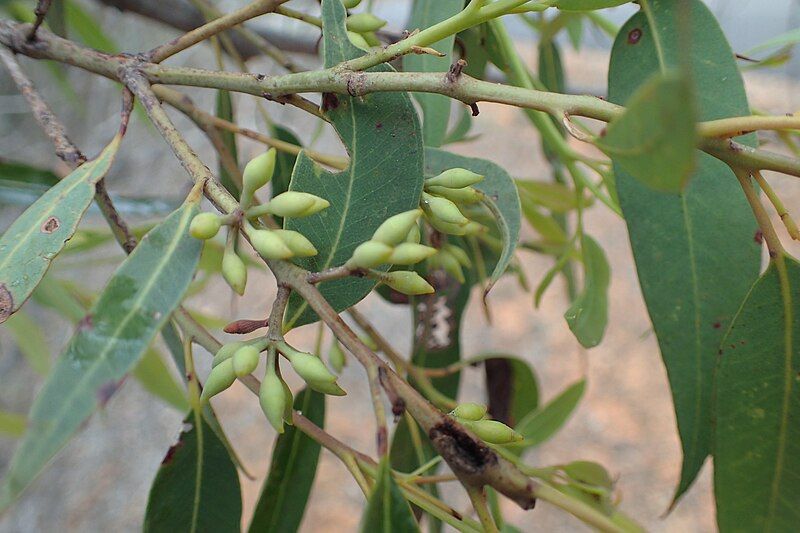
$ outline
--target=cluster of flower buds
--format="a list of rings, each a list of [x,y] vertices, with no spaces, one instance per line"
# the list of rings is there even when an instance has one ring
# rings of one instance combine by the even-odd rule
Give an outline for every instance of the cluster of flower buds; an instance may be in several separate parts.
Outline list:
[[[455,419],[481,439],[488,443],[502,445],[521,441],[525,438],[508,426],[499,421],[488,419],[486,406],[475,403],[469,402],[460,404],[450,413]]]
[[[367,51],[374,46],[378,46],[381,44],[375,33],[378,30],[387,24],[387,22],[371,13],[367,12],[363,12],[348,16],[346,20],[346,27],[348,36],[351,42],[360,49]],[[345,0],[344,4],[347,9],[351,9],[359,4],[361,0]]]
[[[417,222],[422,213],[421,209],[414,209],[390,217],[381,224],[373,234],[372,238],[356,247],[350,259],[345,263],[346,267],[353,269],[371,269],[384,264],[407,265],[415,264],[429,258],[437,253],[437,249],[420,244],[420,232]],[[432,293],[433,289],[426,281],[414,272],[408,271],[399,271],[386,274],[374,272],[370,273],[396,290],[410,295]]]
[[[295,371],[308,385],[313,390],[326,394],[337,396],[342,396],[346,394],[339,386],[336,381],[336,376],[331,373],[319,357],[313,354],[296,350],[284,341],[280,341],[275,344],[277,350],[287,358]]]
[[[465,283],[465,279],[462,267],[467,269],[471,268],[472,263],[466,252],[461,248],[452,244],[445,244],[439,250],[437,254],[428,259],[428,269],[434,269],[441,268],[460,283]]]
[[[425,180],[421,204],[428,222],[437,230],[443,233],[453,235],[474,235],[485,231],[485,227],[478,223],[470,220],[464,214],[459,206],[467,206],[481,201],[484,193],[471,186],[483,180],[484,176],[462,168],[451,168],[436,176]]]
[[[315,214],[329,206],[329,202],[312,194],[295,191],[288,191],[278,195],[266,204],[251,207],[256,191],[267,184],[273,177],[277,151],[273,148],[251,160],[245,167],[243,174],[243,185],[240,200],[240,207],[244,214],[244,221],[233,215],[222,216],[207,212],[196,215],[190,226],[191,235],[199,239],[206,240],[215,237],[223,225],[230,226],[221,268],[223,276],[232,289],[240,295],[244,293],[247,279],[247,269],[244,261],[237,252],[239,229],[240,224],[247,226],[251,243],[256,251],[265,259],[288,259],[292,257],[309,257],[317,254],[316,248],[306,237],[296,231],[280,229],[271,230],[255,228],[248,220],[268,214],[288,218],[306,217]]]
[[[223,345],[215,355],[212,364],[212,370],[207,379],[201,395],[201,399],[207,399],[220,393],[230,387],[236,379],[252,373],[258,365],[261,351],[266,348],[267,342],[263,339],[249,342],[239,341]]]

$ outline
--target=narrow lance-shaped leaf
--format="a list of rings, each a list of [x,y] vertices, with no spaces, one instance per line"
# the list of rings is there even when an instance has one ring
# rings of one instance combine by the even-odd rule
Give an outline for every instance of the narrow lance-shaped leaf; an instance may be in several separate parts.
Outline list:
[[[185,412],[189,407],[185,390],[177,384],[163,360],[159,351],[151,348],[146,351],[132,372],[133,376],[137,379],[144,389],[180,411]]]
[[[44,275],[53,260],[74,233],[83,215],[94,197],[96,183],[105,176],[111,165],[120,143],[120,136],[115,136],[111,143],[94,159],[83,164],[56,185],[51,188],[23,213],[0,238],[0,323],[4,322],[8,317],[22,306]]]
[[[685,190],[679,196],[652,191],[616,164],[615,173],[620,203],[626,219],[640,283],[668,373],[684,455],[680,482],[676,492],[676,499],[689,487],[711,449],[711,402],[714,368],[718,348],[724,332],[758,274],[760,265],[760,248],[754,240],[756,224],[736,178],[726,164],[699,152],[696,168]],[[684,51],[691,71],[698,121],[750,114],[744,87],[731,50],[713,15],[699,0],[683,2],[652,0],[644,3],[647,11],[635,15],[621,29],[613,47],[609,73],[609,100],[623,105],[653,73],[680,66]],[[690,42],[678,42],[679,6],[688,6]],[[740,141],[753,146],[756,138],[748,135]]]
[[[584,286],[564,316],[570,328],[582,346],[589,348],[598,345],[603,337],[607,323],[608,313],[608,290],[610,279],[610,270],[604,252],[594,239],[584,234],[582,240],[582,258],[584,266]]]
[[[88,315],[82,321],[32,406],[28,432],[13,457],[0,494],[0,509],[6,508],[26,487],[91,414],[115,392],[124,376],[132,369],[180,301],[190,282],[198,261],[201,244],[187,233],[190,222],[197,211],[197,198],[192,199],[150,232],[116,271]]]
[[[239,533],[242,509],[239,480],[236,469],[225,447],[198,412],[189,415],[184,422],[184,429],[181,433],[178,442],[169,449],[162,462],[150,491],[143,528],[146,533],[207,532]]]
[[[790,258],[777,258],[753,287],[722,342],[717,375],[714,479],[719,529],[722,533],[759,531],[772,532],[796,530],[800,514],[800,377],[800,264]]]
[[[426,146],[437,147],[442,145],[447,133],[451,104],[451,100],[447,96],[425,93],[415,93],[414,98],[419,102],[423,115],[423,139]],[[409,30],[420,29],[425,29],[450,17],[460,12],[464,6],[463,0],[414,0],[410,21],[407,26]],[[406,72],[447,72],[453,60],[452,53],[456,35],[451,35],[429,46],[444,54],[444,58],[428,54],[408,54],[403,59],[403,67]]]
[[[609,124],[604,135],[595,140],[595,144],[610,157],[617,166],[649,187],[662,192],[677,193],[683,190],[695,166],[696,142],[695,118],[692,89],[688,79],[677,72],[669,72],[665,74],[655,74],[637,90],[627,102],[627,110]]]
[[[447,169],[459,167],[464,168],[484,176],[484,180],[473,186],[485,194],[485,203],[491,210],[503,239],[503,249],[493,271],[486,291],[490,290],[492,285],[502,276],[511,260],[518,242],[521,223],[520,201],[517,189],[513,180],[503,168],[487,160],[476,158],[469,158],[438,149],[432,148],[425,148],[425,175],[436,175]]]
[[[523,449],[537,445],[547,440],[552,436],[564,425],[576,408],[584,394],[586,384],[585,380],[580,380],[569,387],[548,403],[528,415],[517,423],[515,430],[524,436],[525,440],[517,445],[511,447]]]
[[[225,120],[235,122],[233,103],[232,97],[229,91],[219,90],[216,94],[216,116]],[[218,133],[223,145],[231,157],[233,163],[238,163],[238,155],[236,139],[236,135],[232,132],[219,130]],[[220,181],[227,190],[236,197],[239,198],[239,188],[236,183],[235,179],[227,170],[224,164],[220,163],[219,168],[219,173]]]
[[[492,418],[498,420],[512,427],[518,422],[524,419],[528,414],[537,409],[539,401],[539,388],[537,379],[530,365],[522,359],[512,356],[498,355],[485,360],[486,380],[486,387],[489,397],[488,411]]]
[[[257,533],[271,531],[297,531],[301,523],[316,472],[320,449],[320,445],[293,425],[287,425],[283,434],[278,436],[272,455],[270,470],[264,485],[249,528],[250,533]],[[297,395],[294,401],[294,410],[301,413],[318,427],[324,427],[325,407],[325,396],[306,388]]]
[[[360,533],[394,533],[417,532],[419,528],[409,505],[392,476],[388,459],[384,459],[379,466],[377,480],[360,523]]]
[[[375,93],[356,98],[325,93],[322,107],[351,155],[350,165],[345,171],[335,174],[325,171],[304,154],[299,155],[292,177],[291,190],[309,192],[330,201],[330,207],[315,215],[305,218],[286,220],[285,227],[307,236],[320,253],[316,256],[296,261],[306,269],[317,271],[344,264],[358,245],[368,240],[380,224],[392,215],[416,208],[419,204],[423,180],[422,141],[418,117],[408,95],[403,93]],[[365,53],[350,42],[345,27],[345,10],[339,0],[322,0],[324,65],[329,67]],[[335,309],[342,310],[360,301],[375,285],[375,280],[351,278],[321,284],[320,290]],[[299,298],[291,298],[285,321],[292,327],[315,321],[316,317]],[[369,71],[390,71],[391,67],[380,64]]]

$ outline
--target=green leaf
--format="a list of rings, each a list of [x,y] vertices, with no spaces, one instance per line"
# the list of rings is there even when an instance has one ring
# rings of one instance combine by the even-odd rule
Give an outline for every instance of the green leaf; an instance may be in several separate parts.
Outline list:
[[[388,459],[384,459],[379,466],[377,481],[369,498],[366,509],[362,517],[359,530],[363,533],[392,533],[415,532],[420,530],[409,505],[392,476]]]
[[[535,411],[530,413],[515,426],[515,430],[524,436],[525,440],[517,445],[512,445],[512,448],[523,449],[535,446],[547,440],[557,432],[567,421],[578,405],[583,395],[586,384],[585,380],[580,380],[569,387],[551,401]]]
[[[94,18],[91,14],[86,11],[75,0],[69,0],[66,4],[66,19],[69,29],[74,31],[82,42],[86,45],[97,50],[110,53],[114,53],[118,51],[118,47],[110,37],[104,32],[102,27]]]
[[[233,102],[230,92],[223,90],[216,91],[216,116],[220,118],[231,122],[235,122]],[[238,153],[236,139],[236,135],[232,132],[225,130],[218,130],[218,132],[223,144],[231,156],[233,161],[238,163]],[[239,188],[234,179],[225,168],[225,167],[220,161],[219,170],[220,181],[227,190],[237,198],[239,197]]]
[[[584,266],[584,286],[564,316],[570,328],[583,347],[590,348],[599,344],[603,337],[607,323],[608,307],[608,290],[610,279],[610,269],[604,252],[594,239],[584,234],[582,240],[582,258]]]
[[[427,93],[414,93],[414,98],[419,102],[423,115],[423,138],[425,146],[440,147],[447,136],[447,128],[450,114],[451,100],[447,96]],[[410,30],[418,29],[422,30],[449,18],[462,10],[464,6],[463,0],[414,0],[410,21],[407,26]],[[452,53],[456,35],[451,35],[446,38],[429,46],[446,55],[442,57],[438,57],[428,54],[408,54],[403,59],[403,67],[406,72],[447,72],[453,60]]]
[[[250,533],[281,531],[297,531],[301,523],[316,472],[320,449],[320,445],[293,425],[287,425],[283,434],[278,436],[273,452],[269,474],[262,489],[249,529]],[[325,409],[325,396],[307,388],[298,393],[294,401],[294,408],[319,427],[324,427]]]
[[[748,56],[757,53],[774,48],[793,46],[800,43],[800,28],[794,29],[769,39],[766,41],[746,51],[744,55]]]
[[[27,426],[27,420],[25,416],[0,410],[0,434],[1,434],[11,437],[19,437],[23,435]]]
[[[50,349],[45,341],[45,336],[43,331],[39,324],[30,316],[23,312],[18,312],[9,319],[5,324],[19,350],[26,358],[34,371],[42,375],[46,375],[50,368],[51,363],[50,358]]]
[[[436,175],[447,169],[458,167],[467,169],[484,176],[484,180],[473,186],[485,193],[487,199],[484,204],[491,210],[499,230],[503,238],[503,249],[491,276],[489,285],[484,289],[488,292],[493,284],[501,277],[510,262],[518,242],[521,223],[520,206],[520,200],[517,189],[513,180],[504,169],[492,162],[482,159],[466,157],[435,148],[425,148],[425,175]]]
[[[58,176],[48,169],[39,168],[23,163],[5,160],[0,160],[0,181],[5,181],[17,183],[44,185],[48,187],[56,185],[59,180]]]
[[[146,533],[204,532],[240,532],[242,507],[239,481],[236,469],[225,447],[201,416],[190,414],[184,422],[185,429],[181,432],[178,442],[169,449],[163,460],[150,490],[143,528]]]
[[[71,237],[94,196],[96,183],[106,174],[112,163],[120,143],[120,137],[116,136],[97,158],[82,165],[56,185],[51,188],[23,213],[0,238],[0,324],[21,307],[44,275],[53,259]]]
[[[800,515],[800,377],[800,320],[800,264],[788,258],[777,258],[753,287],[722,342],[717,373],[715,456],[714,480],[719,528],[721,532],[780,531],[795,531]]]
[[[724,163],[701,153],[689,184],[681,195],[667,195],[649,189],[617,165],[615,170],[619,199],[628,227],[640,283],[669,377],[684,456],[680,483],[676,492],[676,499],[689,487],[710,451],[713,374],[718,348],[724,332],[759,273],[761,248],[754,240],[756,224],[736,178]],[[646,12],[637,14],[624,25],[613,47],[609,75],[609,101],[623,103],[655,72],[680,65],[681,46],[686,46],[697,105],[697,119],[702,121],[750,114],[744,87],[731,50],[713,15],[699,0],[680,3],[689,7],[691,44],[678,42],[679,15],[676,1],[645,1]],[[754,147],[755,136],[746,136],[739,141]],[[648,17],[658,30],[654,36]]]
[[[679,193],[684,189],[695,167],[696,137],[692,88],[687,78],[674,72],[655,74],[638,89],[626,102],[627,110],[608,125],[605,135],[598,138],[595,144],[613,160],[614,164],[646,185],[660,192]]]
[[[179,303],[190,282],[199,258],[201,243],[188,234],[189,223],[198,210],[196,202],[190,202],[172,214],[147,235],[116,271],[89,313],[83,320],[42,388],[31,409],[29,430],[13,457],[0,494],[0,509],[6,508],[29,484],[49,461],[97,408],[103,405],[120,385],[121,380],[136,364],[148,346]]]
[[[513,356],[499,355],[485,360],[486,380],[486,386],[489,396],[489,413],[493,419],[499,420],[512,427],[519,421],[523,420],[528,414],[537,409],[539,401],[539,390],[538,381],[531,367],[525,360]]]
[[[577,208],[579,204],[575,191],[571,188],[561,183],[553,182],[546,182],[516,179],[515,183],[520,193],[521,201],[526,194],[533,203],[540,205],[554,213],[567,213]],[[592,197],[581,197],[580,206],[587,207],[592,204]]]
[[[564,72],[559,49],[556,43],[551,40],[539,44],[539,57],[538,69],[540,81],[549,91],[562,93],[566,92]]]
[[[557,0],[553,6],[564,11],[587,11],[601,9],[618,6],[629,2],[631,0]]]
[[[170,373],[159,352],[153,349],[148,349],[144,354],[132,372],[132,374],[146,390],[181,412],[185,412],[189,407],[186,392],[175,380]]]
[[[325,112],[351,155],[351,163],[347,170],[335,174],[325,171],[304,154],[299,155],[292,177],[290,189],[315,194],[329,201],[331,206],[314,216],[286,221],[285,228],[301,232],[313,243],[319,252],[317,256],[297,261],[301,266],[313,272],[344,264],[358,245],[369,239],[380,224],[390,216],[418,207],[423,183],[423,151],[419,121],[409,95],[402,93],[375,93],[356,98],[331,94],[324,95]],[[345,11],[339,0],[324,0],[322,6],[324,65],[328,67],[365,54],[349,41],[344,25]],[[348,278],[321,284],[320,291],[337,311],[352,306],[368,294],[376,282],[370,279]],[[299,298],[291,298],[285,321],[291,327],[315,321],[316,317]],[[380,65],[369,70],[383,72],[392,70],[388,65]]]

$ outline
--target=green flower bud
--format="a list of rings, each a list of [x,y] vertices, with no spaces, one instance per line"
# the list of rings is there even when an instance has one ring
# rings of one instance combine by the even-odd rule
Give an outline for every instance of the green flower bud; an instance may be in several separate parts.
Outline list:
[[[361,0],[342,0],[343,6],[347,9],[352,9],[358,6],[361,2]]]
[[[254,192],[268,183],[271,179],[273,175],[275,166],[277,152],[275,148],[271,148],[266,152],[250,160],[245,167],[243,173],[243,188],[242,197],[251,198]]]
[[[508,426],[498,421],[492,420],[479,420],[477,421],[463,421],[462,424],[473,432],[477,436],[481,439],[489,443],[496,444],[506,444],[523,440],[525,438]]]
[[[390,246],[396,245],[404,241],[415,225],[419,217],[422,213],[419,209],[415,209],[394,215],[385,220],[377,229],[373,235],[372,240],[380,242]]]
[[[265,208],[267,212],[280,217],[299,218],[312,215],[326,208],[330,205],[327,201],[312,194],[303,192],[293,191],[287,191],[276,196],[269,202]]]
[[[280,349],[289,360],[296,373],[308,383],[314,382],[319,383],[334,383],[336,380],[336,376],[330,372],[321,360],[316,356],[312,354],[295,350],[284,350],[282,346]]]
[[[274,231],[268,230],[255,230],[250,233],[250,241],[255,250],[263,257],[267,259],[287,259],[293,256],[292,251]]]
[[[216,214],[208,212],[204,212],[196,215],[192,220],[190,227],[190,233],[192,237],[202,240],[207,240],[213,238],[218,232],[222,224],[222,219]]]
[[[275,372],[273,367],[266,372],[259,390],[259,402],[262,409],[272,427],[279,433],[284,433],[284,425],[283,423],[286,411],[287,397],[285,391],[285,383]]]
[[[457,418],[470,421],[477,421],[482,419],[487,413],[487,406],[472,402],[467,402],[459,405],[450,413]]]
[[[351,268],[373,268],[387,262],[392,253],[392,248],[385,244],[375,241],[368,241],[359,245],[354,251],[352,257],[345,263]]]
[[[457,204],[473,204],[479,202],[483,199],[484,195],[482,192],[472,187],[467,187],[459,189],[455,189],[437,186],[425,187],[426,192],[443,197]]]
[[[350,41],[353,45],[360,49],[365,51],[369,51],[371,47],[365,38],[360,34],[352,31],[348,31],[347,34]]]
[[[346,18],[346,24],[347,30],[358,33],[363,33],[376,31],[386,25],[386,21],[370,13],[365,12],[352,15]]]
[[[347,362],[345,353],[338,341],[334,339],[329,351],[328,358],[329,362],[337,374],[341,374],[342,370],[346,366]]]
[[[471,221],[463,227],[464,235],[477,235],[482,234],[488,232],[488,228],[480,223],[473,221]]]
[[[468,228],[470,223],[461,226],[459,225],[449,223],[444,221],[432,213],[426,211],[426,219],[432,227],[441,232],[450,235],[461,236],[466,234],[466,228]]]
[[[236,341],[224,345],[218,350],[214,356],[212,363],[212,368],[215,367],[224,361],[232,358],[235,353],[241,348],[247,345],[247,343],[242,341]]]
[[[281,382],[283,387],[285,399],[284,421],[291,425],[293,424],[293,402],[294,400],[292,392],[286,382],[281,379]]]
[[[201,394],[201,400],[206,400],[225,390],[231,386],[236,379],[236,373],[235,373],[232,359],[228,358],[220,363],[211,370]]]
[[[310,388],[318,392],[329,395],[334,396],[345,396],[346,392],[335,382],[315,381],[311,380],[306,382]]]
[[[292,252],[294,256],[301,257],[308,257],[317,255],[318,251],[310,241],[303,235],[298,232],[291,230],[278,229],[274,231]]]
[[[443,249],[441,250],[437,256],[438,263],[448,274],[461,283],[465,283],[465,278],[462,270],[461,265],[454,255]]]
[[[422,205],[426,213],[430,213],[436,217],[447,223],[462,226],[470,222],[461,212],[455,204],[451,201],[441,197],[431,195],[423,192],[422,199]]]
[[[245,289],[247,278],[247,268],[244,262],[235,251],[226,249],[223,256],[221,269],[223,277],[229,285],[237,294],[242,295]]]
[[[459,189],[473,185],[483,180],[484,176],[462,168],[451,168],[434,177],[430,178],[425,181],[425,186],[439,186],[454,189]]]
[[[409,265],[417,263],[437,253],[437,249],[419,244],[406,242],[400,244],[394,248],[388,262],[392,264],[403,265]]]
[[[388,273],[382,276],[382,281],[393,289],[403,294],[412,295],[429,294],[434,292],[433,287],[415,272],[409,271],[397,271]]]
[[[450,244],[446,244],[443,248],[448,253],[454,256],[459,263],[466,268],[470,268],[472,266],[472,262],[466,252],[461,248],[457,246]]]
[[[242,377],[250,374],[257,368],[260,358],[260,353],[258,349],[251,345],[247,345],[236,351],[232,359],[233,361],[233,367],[237,377]]]
[[[420,230],[419,225],[415,223],[410,230],[405,238],[405,242],[419,244],[421,240],[421,234]]]

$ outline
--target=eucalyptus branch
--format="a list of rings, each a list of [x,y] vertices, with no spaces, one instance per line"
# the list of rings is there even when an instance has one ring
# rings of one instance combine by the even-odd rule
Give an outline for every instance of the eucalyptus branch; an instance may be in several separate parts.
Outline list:
[[[151,61],[158,63],[194,45],[243,22],[273,11],[278,6],[288,0],[255,0],[246,6],[233,12],[218,18],[150,51],[147,55]]]
[[[36,43],[28,43],[25,38],[25,30],[29,25],[0,20],[0,42],[15,51],[34,58],[60,61],[95,73],[116,80],[120,70],[138,70],[149,82],[223,89],[275,99],[290,94],[309,92],[330,92],[361,96],[374,92],[424,92],[442,94],[469,104],[484,101],[499,103],[546,112],[559,119],[566,113],[609,122],[622,114],[624,108],[593,96],[569,95],[502,85],[475,79],[463,74],[453,81],[437,73],[353,72],[338,66],[331,69],[269,77],[258,74],[245,74],[186,68],[175,68],[144,62],[129,56],[113,56],[81,47],[42,30]],[[800,161],[768,152],[745,147],[731,140],[703,137],[699,142],[699,148],[727,163],[744,168],[772,170],[800,177]],[[698,128],[713,125],[714,121],[699,124]],[[751,117],[734,117],[747,120]]]
[[[783,257],[785,251],[778,235],[773,226],[768,214],[761,201],[755,188],[752,183],[750,173],[739,168],[732,168],[741,185],[746,198],[752,210],[768,248],[771,258]]]
[[[800,232],[797,225],[780,198],[771,186],[759,171],[753,171],[753,177],[772,204],[784,225],[787,232],[793,240],[800,240]]]

